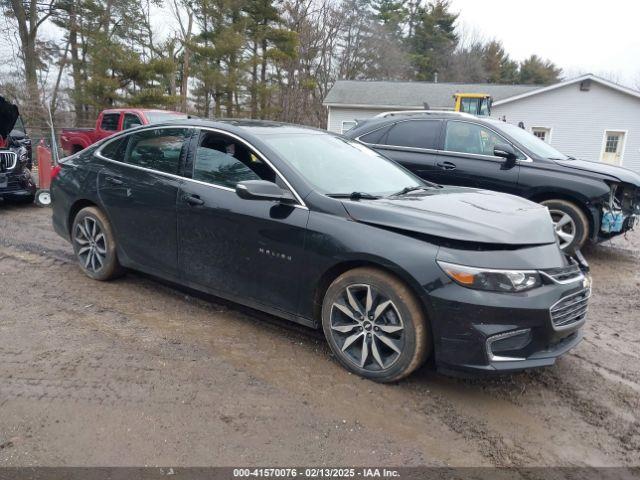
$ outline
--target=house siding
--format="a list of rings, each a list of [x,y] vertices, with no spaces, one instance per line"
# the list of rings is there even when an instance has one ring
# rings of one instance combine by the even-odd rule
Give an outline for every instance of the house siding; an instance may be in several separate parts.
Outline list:
[[[585,160],[596,161],[600,160],[605,130],[626,131],[622,162],[622,166],[640,173],[640,99],[628,95],[592,81],[590,91],[581,91],[578,83],[528,97],[501,105],[493,105],[492,118],[501,118],[505,115],[507,123],[518,124],[521,120],[529,131],[534,127],[546,127],[551,129],[551,138],[549,143],[562,152]]]
[[[352,108],[334,107],[330,106],[329,109],[327,126],[327,130],[337,133],[342,133],[342,121],[352,121],[358,119],[367,119],[391,109]]]

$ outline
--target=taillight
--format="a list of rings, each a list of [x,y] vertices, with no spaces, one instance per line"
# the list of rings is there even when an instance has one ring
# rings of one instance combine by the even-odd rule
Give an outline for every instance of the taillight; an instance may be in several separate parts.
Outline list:
[[[57,177],[60,172],[62,168],[62,166],[58,164],[51,168],[50,177],[51,181],[52,181]]]

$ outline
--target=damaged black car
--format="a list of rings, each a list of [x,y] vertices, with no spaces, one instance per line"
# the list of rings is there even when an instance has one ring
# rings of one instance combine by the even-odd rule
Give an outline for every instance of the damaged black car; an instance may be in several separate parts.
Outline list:
[[[633,229],[640,217],[640,175],[623,167],[581,160],[565,155],[527,131],[509,123],[462,113],[426,111],[391,112],[361,122],[346,133],[347,137],[358,140],[403,165],[424,179],[439,184],[481,188],[518,195],[548,207],[555,224],[556,233],[561,248],[569,253],[578,250],[587,242],[598,242],[609,239]]]
[[[547,208],[516,196],[464,187],[441,187],[425,181],[362,144],[320,130],[268,122],[236,121],[220,122],[187,120],[137,128],[109,138],[63,160],[54,171],[51,190],[55,231],[72,243],[80,269],[94,280],[110,280],[131,268],[322,330],[338,362],[353,372],[376,381],[389,382],[405,377],[430,358],[444,371],[507,372],[550,365],[581,340],[591,288],[588,275],[558,247],[551,218]]]
[[[32,154],[31,141],[26,132],[17,106],[0,97],[0,199],[11,201],[22,201],[29,202],[33,201],[36,189],[36,185],[31,173],[32,163]]]

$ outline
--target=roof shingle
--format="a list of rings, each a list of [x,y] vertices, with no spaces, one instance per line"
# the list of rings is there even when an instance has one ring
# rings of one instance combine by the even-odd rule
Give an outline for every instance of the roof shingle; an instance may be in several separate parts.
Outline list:
[[[453,93],[482,93],[491,95],[495,101],[507,98],[537,89],[542,87],[537,85],[470,84],[454,83],[409,82],[391,81],[362,81],[345,80],[336,81],[324,100],[324,105],[344,105],[368,107],[423,108],[426,102],[431,109],[453,108]]]

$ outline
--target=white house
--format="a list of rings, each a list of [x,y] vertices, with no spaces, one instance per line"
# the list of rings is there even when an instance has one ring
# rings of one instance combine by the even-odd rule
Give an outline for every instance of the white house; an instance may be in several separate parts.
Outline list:
[[[457,92],[484,93],[494,96],[492,116],[514,124],[522,122],[527,129],[562,152],[585,160],[602,161],[627,167],[640,173],[640,92],[617,84],[591,74],[588,74],[544,87],[531,85],[453,84],[449,83],[338,81],[328,94],[323,105],[328,107],[328,130],[340,133],[353,127],[355,119],[368,118],[385,111],[423,108],[452,110],[453,105],[453,94]]]

